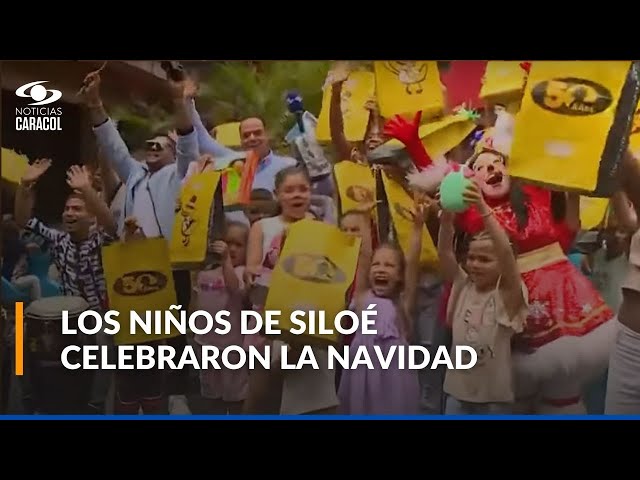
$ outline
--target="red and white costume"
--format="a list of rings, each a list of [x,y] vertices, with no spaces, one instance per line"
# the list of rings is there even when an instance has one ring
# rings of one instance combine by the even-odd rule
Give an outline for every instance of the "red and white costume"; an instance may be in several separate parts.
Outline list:
[[[529,293],[530,310],[524,332],[514,339],[513,360],[514,364],[516,399],[532,400],[537,413],[578,411],[581,394],[585,384],[605,371],[615,334],[615,323],[611,321],[614,315],[587,278],[573,266],[565,254],[573,242],[576,234],[564,221],[557,222],[552,215],[551,191],[534,185],[520,186],[527,197],[526,206],[528,220],[524,228],[519,228],[508,192],[500,198],[488,198],[485,194],[485,201],[494,211],[495,217],[506,231],[517,249],[520,271]],[[508,159],[513,120],[506,112],[501,110],[495,127],[486,133],[476,151],[498,152]],[[433,190],[449,170],[441,163],[431,162],[425,152],[413,157],[419,171],[407,175],[412,187]],[[484,230],[483,219],[474,205],[457,216],[457,227],[470,235]],[[417,145],[412,145],[412,153],[419,149]]]

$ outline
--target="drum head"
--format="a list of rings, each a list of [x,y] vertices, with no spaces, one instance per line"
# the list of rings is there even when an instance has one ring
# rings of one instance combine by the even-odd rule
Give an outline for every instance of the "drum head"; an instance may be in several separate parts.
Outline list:
[[[55,297],[48,297],[33,301],[25,310],[25,316],[33,318],[61,319],[63,310],[69,311],[70,315],[78,315],[83,312],[90,309],[89,305],[82,297],[66,296],[59,296]]]

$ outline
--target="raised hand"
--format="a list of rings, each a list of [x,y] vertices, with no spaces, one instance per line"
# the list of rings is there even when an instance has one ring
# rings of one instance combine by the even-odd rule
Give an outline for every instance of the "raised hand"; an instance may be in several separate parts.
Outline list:
[[[100,87],[101,79],[100,75],[101,69],[90,73],[84,79],[82,88],[78,94],[88,106],[95,106],[101,103]]]
[[[324,86],[325,88],[331,85],[343,82],[347,80],[350,74],[350,69],[348,63],[343,61],[339,61],[341,62],[337,62],[333,65],[326,78]]]
[[[124,241],[128,241],[145,238],[144,234],[142,230],[138,224],[137,218],[133,217],[127,217],[124,222]]]
[[[482,194],[478,185],[476,182],[470,182],[465,189],[463,193],[463,198],[466,203],[473,205],[479,205],[483,203],[483,199]]]
[[[67,182],[69,186],[73,189],[81,192],[92,187],[91,175],[86,167],[81,167],[77,165],[73,165],[68,169],[67,174]]]
[[[390,119],[385,123],[383,132],[385,136],[397,139],[407,146],[409,146],[421,141],[419,137],[419,129],[422,115],[422,111],[420,111],[415,114],[413,121],[410,121],[400,115],[396,115],[395,117]]]
[[[29,165],[26,171],[22,177],[21,182],[23,186],[30,186],[36,182],[50,167],[52,163],[51,159],[37,159],[33,164]]]

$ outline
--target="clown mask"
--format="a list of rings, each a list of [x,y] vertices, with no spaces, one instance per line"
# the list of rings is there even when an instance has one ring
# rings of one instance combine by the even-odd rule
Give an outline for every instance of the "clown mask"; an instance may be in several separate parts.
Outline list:
[[[507,173],[507,169],[503,157],[494,153],[486,152],[479,155],[473,165],[473,170],[484,195],[490,199],[497,199],[506,196],[510,190],[510,179]]]

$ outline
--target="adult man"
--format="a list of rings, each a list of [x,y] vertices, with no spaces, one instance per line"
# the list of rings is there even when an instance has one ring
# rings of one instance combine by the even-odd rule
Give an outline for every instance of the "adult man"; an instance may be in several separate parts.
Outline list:
[[[250,117],[242,120],[239,127],[240,131],[241,146],[245,151],[254,150],[258,155],[260,160],[251,189],[265,189],[274,192],[275,188],[275,177],[278,172],[286,167],[295,165],[297,162],[294,158],[276,155],[271,149],[269,138],[263,120],[257,117]],[[236,152],[218,143],[211,135],[204,125],[196,109],[194,100],[196,89],[192,81],[188,81],[188,85],[184,93],[192,99],[188,104],[190,115],[197,134],[199,148],[201,154],[207,153],[216,157],[216,168],[225,168],[227,159],[233,159]]]
[[[123,234],[125,217],[135,217],[145,237],[149,238],[162,236],[169,241],[173,230],[175,202],[180,190],[182,181],[191,162],[198,160],[198,146],[196,134],[184,99],[184,83],[169,80],[170,92],[176,119],[176,141],[163,133],[147,140],[144,161],[140,162],[133,158],[114,124],[109,118],[103,106],[100,91],[100,72],[93,72],[86,77],[84,83],[84,99],[89,111],[99,149],[126,187],[124,207],[118,221],[118,233]],[[188,370],[172,371],[168,373],[168,389],[171,411],[187,411],[185,395],[188,389]],[[188,271],[174,271],[174,280],[178,304],[187,307],[191,295],[190,277]],[[186,338],[182,336],[169,341],[177,350],[179,356],[186,343]]]
[[[107,292],[101,258],[101,247],[114,239],[116,232],[116,224],[107,206],[98,192],[93,189],[88,171],[78,166],[72,166],[67,173],[67,182],[74,191],[67,199],[62,216],[63,226],[62,231],[45,226],[40,220],[31,217],[35,198],[33,187],[51,165],[51,160],[38,160],[27,169],[21,180],[21,187],[16,191],[15,210],[15,220],[18,225],[40,236],[51,244],[50,251],[59,274],[63,295],[82,297],[89,305],[92,310],[104,310],[107,302]],[[110,372],[98,371],[93,378],[93,391],[89,406],[96,412],[103,411],[111,377]],[[104,339],[99,333],[95,339],[98,344],[104,344]],[[97,220],[98,228],[94,227]]]

